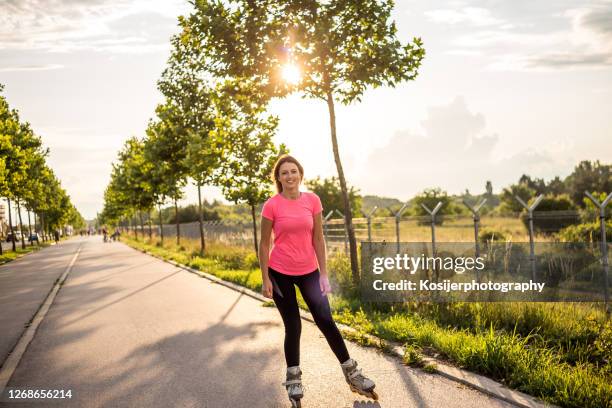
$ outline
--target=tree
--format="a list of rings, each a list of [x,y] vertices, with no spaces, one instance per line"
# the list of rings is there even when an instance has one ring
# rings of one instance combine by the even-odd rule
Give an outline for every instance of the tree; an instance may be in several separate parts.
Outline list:
[[[579,207],[584,208],[584,191],[595,192],[612,192],[612,165],[608,165],[602,164],[598,161],[593,162],[584,160],[575,167],[573,172],[565,179],[565,183],[568,187],[569,193],[572,200]]]
[[[9,107],[8,103],[4,97],[0,94],[0,142],[2,147],[1,151],[4,171],[4,177],[0,184],[0,195],[7,198],[9,218],[9,228],[13,237],[12,242],[12,250],[16,251],[15,234],[12,220],[10,203],[19,193],[24,183],[26,175],[26,153],[19,142],[20,135],[23,131],[23,127],[20,121],[19,116],[17,111]],[[0,92],[4,89],[0,84]]]
[[[534,213],[533,226],[536,231],[548,234],[558,232],[570,225],[578,224],[580,221],[580,217],[576,207],[567,194],[556,196],[550,195],[545,195],[538,205],[537,209]],[[521,219],[526,228],[529,228],[529,222],[527,210],[523,209],[521,213]],[[546,212],[556,212],[553,214],[546,214]]]
[[[352,275],[355,283],[359,280],[357,249],[348,189],[340,157],[336,126],[335,103],[349,104],[360,99],[367,87],[394,86],[402,81],[415,79],[425,52],[420,39],[415,38],[412,43],[403,46],[396,36],[397,30],[394,22],[390,20],[394,1],[360,0],[281,2],[269,0],[241,0],[228,5],[221,2],[203,0],[195,2],[195,13],[179,19],[182,29],[180,39],[194,55],[200,55],[200,68],[218,77],[248,78],[258,83],[262,91],[271,97],[283,96],[292,91],[299,91],[305,96],[325,101],[328,108],[333,154],[343,199],[346,226],[349,238]],[[283,66],[302,71],[302,80],[295,86],[282,80]]]
[[[422,217],[426,217],[428,218],[421,223],[430,223],[430,214],[424,209],[422,205],[426,205],[429,210],[433,210],[441,201],[442,205],[437,214],[436,220],[436,224],[442,224],[443,220],[443,215],[450,213],[451,200],[446,191],[439,188],[430,188],[425,190],[413,198],[413,213]]]
[[[339,181],[337,177],[333,177],[322,179],[319,177],[304,182],[308,189],[319,196],[323,207],[326,213],[330,211],[340,211],[342,214],[344,210],[344,206],[341,193],[341,189]],[[351,208],[353,212],[353,216],[357,217],[361,217],[362,200],[358,190],[353,187],[350,187],[349,192],[349,197]]]
[[[140,220],[141,232],[144,238],[144,227],[142,213],[147,212],[154,206],[155,198],[151,182],[151,175],[155,164],[145,159],[144,148],[144,142],[133,136],[125,142],[124,148],[119,154],[120,165],[119,175],[121,175],[121,186],[126,196],[128,205],[137,212]]]
[[[221,103],[223,115],[217,118],[215,129],[211,134],[211,138],[227,141],[223,155],[224,159],[221,163],[221,170],[216,178],[223,191],[225,198],[237,204],[244,203],[250,206],[255,254],[258,254],[258,242],[255,206],[261,203],[271,195],[271,181],[270,176],[276,161],[281,154],[288,153],[284,144],[277,147],[272,140],[278,124],[278,119],[265,113],[265,105],[257,106],[250,104],[246,105],[226,94]]]
[[[527,186],[526,184],[517,184],[513,184],[506,188],[504,188],[500,196],[503,207],[502,211],[514,213],[519,213],[523,210],[523,206],[516,200],[516,196],[520,197],[523,201],[527,203],[535,197],[535,191]]]
[[[147,129],[147,141],[145,145],[145,153],[147,161],[156,165],[152,173],[156,180],[155,185],[157,189],[156,196],[159,201],[167,197],[173,200],[176,212],[178,212],[178,200],[183,197],[182,189],[185,185],[188,172],[186,161],[186,146],[188,142],[187,135],[182,122],[179,108],[169,100],[164,104],[158,105],[156,109],[158,120],[151,121]],[[176,225],[177,237],[177,245],[180,245],[180,225],[177,221]]]
[[[491,197],[493,194],[493,188],[492,184],[490,180],[488,180],[487,179],[485,188],[486,192],[486,196],[488,197]]]
[[[173,46],[172,54],[158,84],[160,90],[175,108],[172,118],[182,122],[174,124],[185,132],[186,146],[185,166],[188,176],[195,182],[198,192],[198,217],[200,237],[200,255],[203,256],[205,251],[205,237],[203,227],[203,216],[201,192],[201,186],[214,183],[217,170],[223,159],[222,155],[224,141],[215,136],[213,132],[215,125],[215,120],[218,110],[215,105],[219,98],[210,84],[198,74],[197,64],[190,60],[190,53],[186,50],[180,38],[175,36],[172,40]]]
[[[524,185],[535,192],[535,195],[545,194],[548,192],[546,182],[541,178],[534,178],[532,179],[529,175],[523,174],[519,179],[518,184]]]

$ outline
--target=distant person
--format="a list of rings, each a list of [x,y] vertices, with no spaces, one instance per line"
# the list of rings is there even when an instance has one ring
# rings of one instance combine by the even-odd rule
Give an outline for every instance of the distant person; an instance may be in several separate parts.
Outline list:
[[[274,166],[273,177],[278,193],[266,201],[262,209],[260,250],[259,257],[263,281],[262,292],[265,297],[273,299],[281,315],[285,328],[284,348],[287,370],[285,385],[293,407],[300,406],[303,393],[301,378],[299,341],[301,333],[301,320],[296,296],[295,285],[297,285],[318,327],[324,335],[340,364],[351,390],[374,399],[379,398],[374,391],[375,385],[373,381],[363,375],[356,362],[350,356],[343,339],[332,317],[327,295],[331,290],[327,272],[325,244],[322,227],[322,206],[319,197],[313,193],[300,192],[299,187],[304,175],[303,167],[296,159],[288,155],[283,155]],[[274,245],[270,253],[271,231],[274,231]]]
[[[60,234],[59,230],[56,229],[54,232],[54,239],[56,244],[59,243],[60,238]]]
[[[117,227],[111,236],[112,241],[118,241],[121,234],[118,228]]]

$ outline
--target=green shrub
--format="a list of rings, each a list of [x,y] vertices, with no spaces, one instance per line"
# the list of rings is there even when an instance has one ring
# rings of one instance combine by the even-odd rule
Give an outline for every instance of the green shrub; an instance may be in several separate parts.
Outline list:
[[[260,268],[259,267],[259,261],[257,256],[254,252],[250,252],[244,257],[243,262],[243,268],[247,269],[247,270]]]
[[[479,242],[486,243],[492,241],[501,241],[503,242],[507,240],[506,234],[502,231],[491,228],[482,228],[479,232]]]
[[[564,194],[563,195],[555,196],[548,195],[543,198],[533,213],[533,221],[534,231],[547,234],[555,233],[568,226],[580,223],[580,216],[575,206],[568,195]],[[523,210],[521,214],[521,220],[527,229],[529,228],[529,223],[527,211]]]
[[[594,222],[592,223],[588,223],[569,226],[561,230],[557,235],[558,239],[563,242],[601,242],[600,222]],[[612,221],[606,221],[606,239],[608,243],[612,241]]]
[[[444,215],[452,213],[451,210],[451,199],[446,192],[439,188],[429,188],[431,189],[426,189],[421,193],[414,197],[412,210],[415,215],[419,216],[418,221],[419,225],[431,224],[431,216],[423,207],[424,204],[430,211],[434,209],[439,202],[443,204],[437,213],[435,221],[437,225],[443,225]]]
[[[342,296],[350,298],[356,294],[356,289],[352,281],[352,273],[350,265],[350,260],[345,254],[337,253],[330,257],[327,262],[328,273],[330,278],[330,282],[334,291],[338,291]]]

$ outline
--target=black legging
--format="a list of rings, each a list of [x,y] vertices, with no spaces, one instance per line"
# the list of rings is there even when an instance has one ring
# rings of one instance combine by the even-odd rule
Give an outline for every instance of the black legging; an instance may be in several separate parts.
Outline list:
[[[323,296],[320,289],[319,280],[320,275],[318,269],[305,275],[295,276],[283,274],[271,268],[267,268],[273,285],[273,299],[283,319],[285,330],[284,348],[286,361],[288,367],[299,365],[300,355],[299,347],[301,331],[301,322],[294,284],[297,285],[318,327],[324,335],[327,341],[340,363],[344,362],[349,359],[349,354],[343,339],[332,317],[327,296]]]

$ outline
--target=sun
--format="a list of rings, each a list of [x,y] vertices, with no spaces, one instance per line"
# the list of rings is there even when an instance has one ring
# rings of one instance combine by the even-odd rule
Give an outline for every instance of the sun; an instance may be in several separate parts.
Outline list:
[[[282,77],[284,81],[292,85],[295,85],[299,83],[301,79],[301,73],[299,68],[295,65],[291,63],[286,63],[282,68]]]

